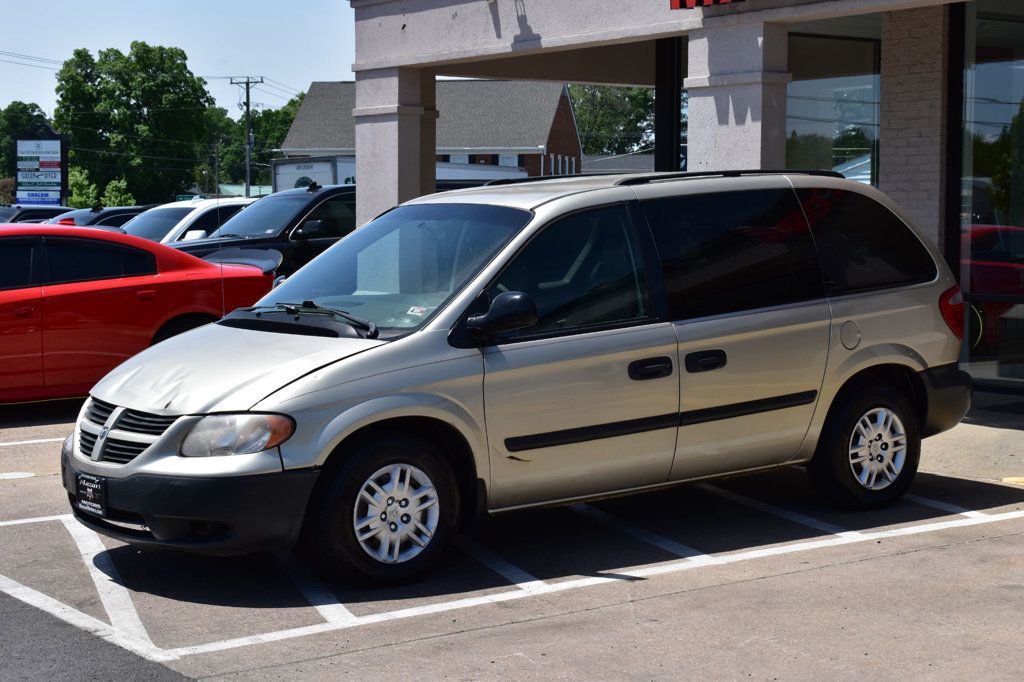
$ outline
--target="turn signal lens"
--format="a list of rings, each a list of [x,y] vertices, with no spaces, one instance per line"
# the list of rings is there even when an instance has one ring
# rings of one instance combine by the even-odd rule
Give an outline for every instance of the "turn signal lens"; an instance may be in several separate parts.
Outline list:
[[[251,454],[268,450],[279,445],[288,439],[294,431],[295,423],[291,418],[284,415],[239,413],[211,415],[204,417],[195,424],[181,445],[180,455],[188,457],[219,456],[241,454]]]
[[[962,341],[964,333],[964,309],[965,309],[963,296],[959,286],[956,286],[944,292],[939,299],[939,307],[943,318],[947,325],[957,338]]]

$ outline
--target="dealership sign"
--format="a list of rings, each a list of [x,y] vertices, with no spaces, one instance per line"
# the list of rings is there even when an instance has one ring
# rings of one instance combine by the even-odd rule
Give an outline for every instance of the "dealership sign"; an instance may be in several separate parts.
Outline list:
[[[62,164],[62,140],[18,140],[16,144],[17,154],[17,178],[16,201],[20,204],[42,204],[59,205],[61,201],[61,194],[64,180]]]
[[[676,10],[679,9],[693,9],[697,7],[725,4],[729,4],[733,2],[741,2],[744,0],[670,0],[670,9]]]

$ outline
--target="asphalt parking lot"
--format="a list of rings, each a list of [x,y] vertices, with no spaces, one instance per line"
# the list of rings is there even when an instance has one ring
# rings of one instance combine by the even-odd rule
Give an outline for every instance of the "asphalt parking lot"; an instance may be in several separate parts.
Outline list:
[[[71,520],[59,477],[59,441],[69,432],[80,402],[0,408],[0,678],[217,677],[278,678],[395,676],[429,678],[636,678],[695,677],[811,678],[916,677],[1020,678],[1024,670],[1019,654],[1024,626],[1024,467],[1024,403],[1019,396],[980,396],[965,425],[926,441],[912,496],[891,508],[868,513],[837,513],[815,497],[800,468],[576,506],[517,513],[491,519],[474,537],[462,537],[442,567],[421,583],[393,589],[359,590],[313,572],[287,554],[212,559],[167,552],[144,553],[98,536]]]

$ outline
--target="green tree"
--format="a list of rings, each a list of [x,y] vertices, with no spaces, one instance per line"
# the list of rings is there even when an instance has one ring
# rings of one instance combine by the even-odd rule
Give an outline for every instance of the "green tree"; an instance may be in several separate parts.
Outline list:
[[[129,192],[127,182],[122,178],[110,181],[106,187],[101,202],[103,206],[128,206],[135,205],[135,197]]]
[[[16,141],[20,139],[29,139],[52,138],[54,133],[45,114],[37,104],[13,101],[0,111],[0,177],[15,177],[17,170],[17,162]]]
[[[1022,101],[1018,112],[1011,121],[1009,126],[1004,128],[996,142],[1001,152],[994,162],[992,170],[992,200],[994,205],[1003,215],[1002,220],[1011,225],[1024,225],[1024,101]]]
[[[650,88],[632,88],[585,85],[571,85],[569,89],[584,154],[620,154],[637,151],[652,145],[654,137],[654,91]]]
[[[213,102],[203,79],[192,74],[188,67],[186,54],[180,49],[133,42],[127,55],[116,49],[99,50],[96,59],[86,49],[76,49],[57,74],[57,106],[54,117],[56,128],[72,136],[71,161],[87,170],[98,185],[105,186],[122,177],[142,202],[164,201],[191,185],[196,166],[207,161],[210,137],[208,111]]]
[[[71,167],[68,172],[68,187],[69,191],[68,206],[75,208],[90,208],[98,203],[98,193],[96,185],[90,181],[88,171],[79,167]]]
[[[15,196],[15,181],[13,177],[0,177],[0,205],[7,204],[13,204]]]

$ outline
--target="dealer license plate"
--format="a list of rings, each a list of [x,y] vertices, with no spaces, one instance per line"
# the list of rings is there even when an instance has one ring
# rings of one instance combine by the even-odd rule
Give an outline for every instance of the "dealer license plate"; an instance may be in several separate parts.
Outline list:
[[[105,479],[87,474],[76,473],[76,495],[78,508],[84,512],[100,516],[105,515]]]

